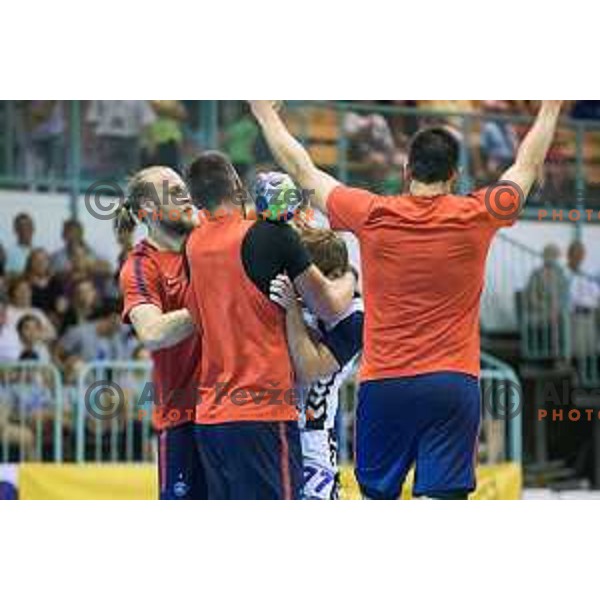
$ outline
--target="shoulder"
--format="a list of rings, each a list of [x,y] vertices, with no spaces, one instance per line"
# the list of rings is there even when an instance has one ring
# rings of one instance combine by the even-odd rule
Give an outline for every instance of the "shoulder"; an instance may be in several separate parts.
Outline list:
[[[362,228],[369,220],[373,211],[384,199],[384,197],[364,189],[340,185],[332,190],[327,198],[327,212],[332,229],[349,231],[358,234]]]
[[[340,366],[348,364],[361,350],[363,342],[364,309],[361,298],[356,297],[346,311],[340,315],[335,321],[322,324],[322,343],[332,352]]]
[[[245,242],[255,245],[264,246],[268,244],[269,249],[286,248],[291,244],[295,244],[300,243],[300,237],[298,233],[290,224],[283,222],[277,222],[261,219],[259,219],[249,227],[245,235]]]
[[[122,284],[126,283],[132,279],[142,279],[146,280],[152,276],[156,277],[160,275],[159,252],[148,244],[141,241],[131,250],[124,261],[120,271],[119,277]]]
[[[287,237],[297,235],[297,233],[289,223],[281,221],[273,221],[265,219],[257,219],[251,226],[248,231],[256,234],[276,237],[285,236]]]
[[[364,315],[364,303],[362,297],[358,295],[355,295],[347,309],[338,315],[335,320],[325,324],[325,328],[330,331],[331,331],[345,324],[351,323],[362,323]]]
[[[365,189],[340,184],[331,190],[327,198],[327,202],[328,208],[333,209],[339,207],[343,209],[350,205],[358,203],[364,210],[385,197]]]

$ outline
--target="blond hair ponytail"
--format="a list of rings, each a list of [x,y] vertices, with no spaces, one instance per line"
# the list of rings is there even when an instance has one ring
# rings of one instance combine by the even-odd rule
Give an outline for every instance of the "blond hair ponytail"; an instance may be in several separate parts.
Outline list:
[[[117,212],[115,220],[115,229],[120,233],[132,233],[136,226],[136,221],[133,209],[130,200],[126,200],[122,205]]]

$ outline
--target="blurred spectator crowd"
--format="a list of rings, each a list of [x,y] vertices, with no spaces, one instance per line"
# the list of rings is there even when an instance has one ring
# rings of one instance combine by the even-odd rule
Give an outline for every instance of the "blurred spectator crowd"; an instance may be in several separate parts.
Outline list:
[[[143,165],[154,164],[179,165],[184,151],[184,138],[191,143],[195,137],[188,130],[195,122],[183,103],[178,101],[157,101],[123,100],[119,101],[84,101],[79,104],[79,140],[81,153],[81,179],[119,179]],[[40,181],[53,185],[67,177],[68,171],[69,144],[73,144],[72,118],[70,113],[73,109],[72,102],[45,100],[41,101],[23,101],[11,103],[10,116],[5,106],[4,130],[10,128],[13,149],[12,158],[15,173],[33,184]]]
[[[121,323],[117,273],[108,261],[97,255],[87,242],[82,224],[72,218],[63,222],[62,245],[52,253],[36,244],[36,224],[30,214],[22,213],[14,217],[12,239],[3,240],[0,249],[0,461],[10,456],[31,457],[38,443],[37,458],[51,458],[56,440],[52,426],[54,420],[58,388],[64,389],[62,412],[65,458],[73,458],[73,432],[76,410],[83,410],[82,387],[78,388],[80,371],[91,361],[147,361],[149,356],[136,340],[130,327]],[[127,406],[131,423],[123,421],[113,443],[122,445],[133,435],[137,450],[131,450],[130,458],[141,457],[140,436],[141,419],[132,406]],[[115,431],[96,431],[102,422],[94,423],[85,417],[93,442],[106,446],[110,445],[107,440]],[[131,235],[119,235],[121,259],[132,246]],[[141,390],[147,376],[135,383]],[[131,373],[127,373],[127,384],[131,389]],[[115,378],[104,373],[100,379]]]
[[[63,223],[61,247],[51,252],[35,243],[37,226],[30,214],[22,213],[14,218],[12,233],[0,241],[0,461],[29,456],[49,459],[57,436],[53,428],[57,372],[64,391],[62,432],[65,459],[74,458],[74,427],[82,400],[78,384],[83,367],[93,361],[148,360],[148,353],[139,346],[130,328],[121,324],[117,271],[87,243],[82,223],[70,218]],[[200,101],[84,101],[79,103],[79,132],[72,132],[72,101],[34,101],[0,102],[0,148],[10,138],[10,160],[0,151],[0,176],[9,168],[33,187],[58,188],[69,176],[69,156],[76,137],[81,150],[81,180],[122,179],[144,165],[163,164],[178,169],[199,151],[216,142],[204,125],[209,122]],[[422,126],[440,124],[452,127],[467,144],[469,172],[474,185],[498,176],[512,162],[526,124],[507,121],[507,115],[533,116],[537,108],[535,101],[346,101],[343,110],[325,103],[286,107],[286,118],[294,132],[306,142],[318,164],[337,173],[343,164],[348,182],[369,187],[386,194],[403,190],[403,168],[410,136]],[[544,266],[534,273],[525,292],[531,327],[555,329],[566,309],[571,317],[572,349],[582,354],[599,345],[597,321],[600,287],[580,272],[584,251],[582,245],[570,248],[567,274],[558,264],[559,250],[553,246],[546,248]],[[273,160],[244,102],[219,102],[214,131],[217,145],[228,153],[242,177],[250,178],[256,168],[270,165]],[[558,138],[543,176],[543,185],[533,202],[571,206],[574,200],[574,131],[566,128]],[[104,448],[128,447],[117,456],[140,457],[147,451],[142,440],[140,419],[131,411],[118,422],[117,431],[99,430],[99,422],[86,424],[86,452],[105,457]],[[600,101],[575,101],[567,108],[573,118],[600,122]],[[147,376],[128,374],[124,385],[135,391],[144,386]],[[133,244],[130,235],[119,235],[120,263]],[[600,183],[591,163],[585,167],[590,188]],[[560,332],[549,339],[558,347],[565,343]],[[19,370],[9,366],[17,362],[32,366]],[[600,150],[585,154],[600,161]],[[585,141],[593,146],[598,140],[589,134]],[[459,114],[471,115],[465,124]]]
[[[0,107],[0,143],[9,136],[12,147],[10,166],[0,164],[0,173],[11,170],[22,180],[51,187],[66,179],[69,173],[69,149],[77,138],[80,149],[80,180],[89,181],[107,178],[119,180],[143,165],[160,164],[178,168],[202,148],[217,145],[230,155],[242,175],[250,174],[256,164],[270,163],[272,159],[245,104],[240,101],[218,101],[215,114],[206,118],[211,109],[208,102],[163,100],[83,101],[78,104],[78,120],[72,119],[73,102],[49,101],[13,101],[9,111],[4,101]],[[378,191],[394,193],[402,189],[402,169],[410,137],[420,126],[441,124],[448,125],[467,143],[468,184],[477,185],[498,176],[514,158],[519,141],[527,126],[526,121],[508,118],[532,116],[537,108],[537,101],[405,101],[372,101],[288,105],[286,115],[295,130],[311,148],[313,155],[323,168],[335,170],[344,162],[349,182],[370,186]],[[533,203],[569,206],[575,203],[575,129],[565,126],[559,132]],[[593,124],[600,121],[600,101],[570,101],[565,114],[593,128],[584,136],[585,177],[592,201],[600,184],[600,131]],[[78,123],[79,132],[70,131],[74,122]],[[470,116],[465,123],[462,114]]]
[[[403,114],[349,111],[344,114],[343,129],[348,142],[350,171],[357,183],[371,182],[383,192],[396,193],[403,190],[402,171],[410,138],[420,127],[441,125],[451,127],[467,148],[462,175],[467,175],[466,188],[476,187],[498,178],[514,160],[521,139],[528,127],[527,120],[512,117],[533,117],[539,107],[536,101],[509,101],[499,100],[477,101],[439,101],[368,101],[363,104],[372,106],[380,104],[387,109],[401,108],[420,109],[422,114]],[[571,206],[575,204],[575,159],[576,137],[574,128],[561,128],[551,151],[539,184],[530,200],[531,205]],[[600,101],[569,102],[565,116],[594,121],[600,119]],[[590,159],[585,166],[584,176],[587,181],[589,194],[588,203],[595,204],[594,195],[600,186],[600,163]],[[584,136],[584,157],[600,156],[600,136],[592,134]],[[352,107],[360,107],[363,102],[352,103]]]
[[[582,383],[592,383],[598,386],[600,373],[598,358],[600,354],[600,277],[594,277],[585,271],[586,249],[582,241],[574,241],[569,246],[566,253],[566,266],[561,265],[561,248],[553,243],[547,245],[543,252],[543,264],[532,273],[521,298],[521,316],[525,319],[533,352],[539,356],[557,359],[573,359],[582,379]]]

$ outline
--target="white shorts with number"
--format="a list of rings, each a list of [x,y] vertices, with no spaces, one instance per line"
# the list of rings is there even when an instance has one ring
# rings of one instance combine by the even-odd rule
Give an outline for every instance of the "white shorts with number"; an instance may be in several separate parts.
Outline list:
[[[323,430],[301,430],[301,436],[304,471],[304,499],[323,500],[334,500],[339,498],[339,478],[337,460],[337,444],[334,431],[330,429]]]

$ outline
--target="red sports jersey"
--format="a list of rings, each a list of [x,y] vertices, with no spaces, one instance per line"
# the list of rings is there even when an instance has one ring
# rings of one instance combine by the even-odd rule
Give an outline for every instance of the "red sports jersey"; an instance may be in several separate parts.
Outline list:
[[[182,253],[158,250],[146,241],[142,241],[130,253],[122,268],[120,275],[120,286],[124,297],[123,322],[129,322],[129,314],[134,307],[145,304],[153,304],[166,313],[186,307],[186,302],[188,291],[188,282]],[[153,420],[156,427],[162,429],[193,421],[196,402],[200,364],[200,341],[198,335],[192,335],[175,346],[152,353],[153,365],[153,382],[155,393]]]
[[[339,186],[330,193],[327,202],[332,229],[354,232],[360,243],[365,304],[365,341],[361,371],[362,381],[412,376],[435,372],[452,371],[478,376],[480,369],[480,335],[479,330],[480,298],[484,283],[485,264],[491,242],[499,228],[512,225],[517,217],[519,207],[503,205],[501,194],[489,188],[464,197],[449,195],[428,198],[407,196],[382,197],[361,189]]]

